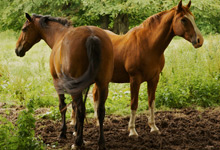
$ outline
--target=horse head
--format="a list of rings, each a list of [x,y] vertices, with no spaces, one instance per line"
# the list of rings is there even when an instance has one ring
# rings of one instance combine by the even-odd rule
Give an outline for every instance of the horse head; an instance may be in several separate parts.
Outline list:
[[[173,20],[173,30],[175,34],[176,35],[180,36],[187,40],[187,41],[191,42],[194,47],[197,48],[201,47],[203,44],[204,39],[203,39],[202,35],[195,22],[194,17],[190,10],[191,2],[191,1],[185,6],[182,5],[182,0],[181,0],[178,5],[178,6],[175,7],[175,14]]]
[[[22,28],[22,31],[16,44],[16,47],[15,52],[17,55],[18,56],[23,57],[28,50],[36,43],[40,41],[41,37],[40,39],[40,35],[39,33],[36,29],[35,22],[34,24],[34,19],[32,18],[31,17],[27,12],[26,15],[27,20],[24,24]]]

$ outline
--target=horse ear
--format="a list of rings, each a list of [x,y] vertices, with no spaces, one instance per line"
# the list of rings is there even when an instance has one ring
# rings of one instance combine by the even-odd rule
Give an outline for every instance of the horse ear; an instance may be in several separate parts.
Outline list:
[[[25,13],[25,15],[29,22],[30,21],[31,23],[32,19],[31,16],[27,13]]]
[[[186,7],[189,9],[191,5],[191,0],[190,0]]]
[[[182,0],[180,0],[180,1],[177,7],[177,11],[183,10],[182,9]]]

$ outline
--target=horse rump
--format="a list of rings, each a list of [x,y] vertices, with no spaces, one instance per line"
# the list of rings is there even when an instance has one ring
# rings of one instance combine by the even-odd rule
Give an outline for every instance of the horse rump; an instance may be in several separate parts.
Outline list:
[[[75,78],[68,76],[63,72],[62,71],[63,77],[61,78],[62,82],[63,83],[61,83],[66,93],[73,95],[76,95],[80,93],[86,88],[93,83],[98,72],[101,60],[101,42],[98,36],[90,35],[87,39],[85,45],[86,43],[86,48],[88,59],[89,64],[87,69],[85,73],[81,76],[79,78]]]

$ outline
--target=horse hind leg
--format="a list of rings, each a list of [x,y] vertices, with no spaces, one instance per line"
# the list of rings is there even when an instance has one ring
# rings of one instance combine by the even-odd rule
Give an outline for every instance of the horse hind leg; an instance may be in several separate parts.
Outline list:
[[[71,116],[71,120],[70,125],[73,125],[73,127],[76,123],[76,115],[75,110],[72,109]]]
[[[76,143],[72,145],[72,149],[75,150],[81,149],[83,145],[83,129],[85,114],[85,104],[83,102],[82,98],[82,94],[78,95],[74,100],[76,101],[74,101],[77,108],[76,109],[76,126],[77,134],[75,142]]]
[[[59,109],[61,113],[62,119],[62,124],[60,138],[62,138],[66,139],[66,132],[67,128],[66,123],[66,109],[64,109],[66,105],[65,101],[65,97],[64,94],[60,94],[58,95],[59,97]]]
[[[77,131],[76,133],[77,127],[77,126],[76,122],[77,124],[76,119],[76,107],[74,103],[74,99],[72,95],[72,100],[73,100],[72,104],[72,108],[71,119],[70,125],[73,125],[74,127],[73,136],[77,136]]]
[[[97,85],[95,84],[93,89],[93,93],[94,107],[94,117],[96,124],[96,126],[99,126],[98,116],[97,112],[98,106],[98,101],[99,103],[98,98],[98,92]]]
[[[62,120],[62,122],[61,133],[59,137],[65,139],[66,139],[66,132],[67,128],[66,123],[66,110],[68,109],[64,109],[66,106],[64,93],[65,93],[63,88],[59,81],[59,80],[54,78],[53,80],[55,89],[56,89],[59,99],[59,109],[61,114]]]
[[[97,86],[98,102],[97,110],[97,114],[98,118],[100,131],[98,144],[99,146],[98,150],[104,150],[106,149],[105,142],[103,127],[103,125],[105,114],[105,102],[107,98],[108,92],[108,86],[102,86],[104,87]]]

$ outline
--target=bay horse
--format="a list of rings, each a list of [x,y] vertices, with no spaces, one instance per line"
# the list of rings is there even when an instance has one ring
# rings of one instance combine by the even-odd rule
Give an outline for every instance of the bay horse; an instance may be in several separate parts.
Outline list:
[[[151,133],[161,133],[155,123],[154,111],[155,107],[155,94],[160,74],[164,66],[165,62],[164,52],[174,36],[178,36],[182,37],[188,41],[192,43],[195,48],[200,48],[203,44],[203,38],[199,30],[196,25],[193,14],[190,12],[191,1],[185,6],[182,5],[182,0],[178,4],[178,5],[171,9],[166,11],[161,12],[150,17],[146,19],[143,23],[138,26],[133,28],[129,32],[124,35],[117,35],[110,31],[106,30],[106,32],[112,41],[114,54],[114,67],[113,76],[110,82],[119,83],[130,83],[131,103],[131,113],[129,122],[128,127],[129,132],[129,136],[138,136],[135,127],[135,121],[136,113],[138,106],[138,96],[141,83],[147,81],[148,93],[148,102],[150,115],[148,119],[148,123],[151,129]],[[96,85],[93,90],[94,103],[95,115],[97,116],[98,93]]]
[[[66,132],[67,128],[66,123],[66,109],[64,109],[66,105],[65,100],[65,93],[70,94],[76,107],[77,125],[76,129],[77,131],[77,136],[75,141],[75,145],[72,146],[73,149],[80,149],[83,145],[83,128],[85,113],[85,102],[82,97],[82,91],[95,82],[98,92],[98,117],[100,126],[99,141],[98,140],[99,149],[105,149],[105,142],[103,130],[103,124],[105,113],[105,103],[108,93],[108,85],[112,77],[114,64],[113,59],[113,49],[111,41],[107,34],[101,29],[97,27],[91,26],[72,27],[69,21],[65,19],[48,16],[37,15],[35,14],[31,16],[26,13],[27,20],[22,27],[22,31],[17,42],[15,51],[18,56],[23,57],[25,54],[31,47],[42,39],[45,41],[52,50],[50,57],[50,71],[53,78],[53,82],[59,98],[59,107],[62,118],[62,125],[60,138],[66,138]]]

